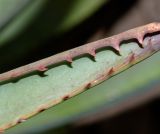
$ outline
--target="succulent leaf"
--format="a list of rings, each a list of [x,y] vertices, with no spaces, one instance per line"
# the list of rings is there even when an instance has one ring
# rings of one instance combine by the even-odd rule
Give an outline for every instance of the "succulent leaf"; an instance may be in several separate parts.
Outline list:
[[[1,100],[0,105],[1,110],[0,111],[0,130],[2,131],[8,128],[24,121],[33,115],[40,112],[45,110],[50,107],[68,99],[71,97],[76,95],[100,83],[114,75],[128,68],[138,62],[148,57],[156,52],[160,50],[160,35],[156,32],[159,32],[160,28],[159,23],[151,23],[151,24],[130,30],[117,35],[94,42],[86,44],[77,48],[72,49],[53,56],[7,72],[0,75],[0,96]],[[86,55],[94,50],[96,51],[95,60],[92,59]],[[120,56],[112,49],[116,49],[117,43],[120,47]],[[135,42],[132,39],[138,38],[139,41],[139,37],[143,37],[143,40],[139,42]],[[71,62],[73,58],[72,66],[68,66],[67,61]],[[143,44],[143,48],[140,47],[138,43],[142,43]]]

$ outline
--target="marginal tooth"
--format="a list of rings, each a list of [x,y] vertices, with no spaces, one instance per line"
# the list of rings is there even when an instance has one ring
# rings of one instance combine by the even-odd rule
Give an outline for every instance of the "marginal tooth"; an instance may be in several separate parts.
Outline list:
[[[129,59],[129,63],[133,63],[135,59],[135,55],[132,51],[131,54],[131,55]]]
[[[69,99],[71,97],[68,95],[65,96],[61,99],[64,101]]]
[[[117,45],[114,45],[114,47],[116,50],[116,51],[120,52],[120,48],[119,45],[115,44]]]
[[[46,109],[42,107],[43,108],[41,108],[37,111],[40,113],[46,110]]]
[[[43,65],[40,66],[36,69],[39,71],[41,71],[43,72],[49,69],[45,66]]]
[[[119,42],[114,42],[113,47],[120,55],[120,47]]]
[[[74,62],[73,61],[71,56],[67,56],[66,58],[66,62],[67,61],[70,63]]]
[[[96,54],[95,49],[91,48],[93,49],[90,49],[88,53],[95,58]]]
[[[91,88],[92,84],[90,83],[89,82],[86,86],[86,90],[87,89]]]
[[[108,75],[109,76],[110,76],[115,72],[113,67],[109,70]]]
[[[143,38],[139,37],[140,38],[137,38],[139,42],[139,43],[143,45]]]
[[[137,37],[136,37],[138,41],[142,46],[143,47],[144,47],[143,42],[143,35],[139,34],[138,35]]]
[[[25,119],[22,119],[18,120],[18,123],[22,123],[26,121]]]

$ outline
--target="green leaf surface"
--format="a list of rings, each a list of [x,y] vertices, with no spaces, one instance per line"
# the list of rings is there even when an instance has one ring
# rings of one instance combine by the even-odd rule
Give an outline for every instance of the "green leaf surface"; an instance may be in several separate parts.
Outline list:
[[[4,101],[0,101],[0,119],[1,117],[0,124],[0,128],[2,129],[10,127],[43,110],[48,108],[73,96],[83,91],[90,86],[96,85],[97,84],[104,80],[104,75],[112,75],[121,71],[127,68],[131,65],[129,59],[130,59],[133,53],[138,56],[141,56],[136,58],[136,62],[144,58],[150,54],[149,50],[151,50],[149,46],[144,49],[140,48],[138,44],[133,42],[131,43],[126,43],[121,46],[121,56],[118,55],[113,51],[109,49],[105,49],[98,52],[96,56],[95,61],[86,56],[75,59],[71,68],[68,64],[64,63],[52,66],[48,71],[46,71],[44,75],[39,75],[36,73],[32,73],[25,76],[20,79],[7,81],[5,82],[1,82],[0,91],[0,98]],[[113,66],[115,70],[110,72]]]
[[[63,103],[43,112],[27,121],[17,126],[6,131],[6,134],[23,134],[28,133],[32,134],[39,133],[43,133],[45,130],[60,126],[82,117],[87,114],[88,115],[104,107],[108,109],[107,112],[110,108],[110,106],[112,106],[116,104],[119,106],[120,100],[118,99],[121,99],[127,101],[126,97],[129,96],[129,97],[134,94],[140,94],[142,98],[144,96],[139,93],[143,92],[144,93],[148,91],[146,90],[153,90],[150,88],[148,89],[148,86],[154,81],[156,81],[160,79],[160,72],[159,68],[160,64],[159,60],[160,58],[160,53],[158,53],[142,62],[123,72],[115,77],[113,77],[99,85],[96,86],[86,91],[79,95],[68,100]],[[134,97],[133,100],[135,99]]]

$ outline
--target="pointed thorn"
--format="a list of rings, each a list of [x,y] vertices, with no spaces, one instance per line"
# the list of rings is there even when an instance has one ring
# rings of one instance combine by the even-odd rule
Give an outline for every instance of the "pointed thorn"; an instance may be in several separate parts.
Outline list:
[[[114,44],[113,47],[118,53],[120,55],[121,55],[120,52],[120,47],[118,43],[116,44]]]
[[[114,48],[119,52],[120,52],[120,48],[119,45],[116,45]]]
[[[65,101],[69,99],[70,97],[71,96],[67,95],[63,97],[62,100]]]
[[[95,58],[96,54],[95,50],[93,49],[91,49],[91,51],[90,49],[88,53]]]
[[[26,121],[25,119],[22,119],[18,120],[18,123],[22,123]]]
[[[139,43],[143,45],[143,40],[144,39],[140,38],[138,39]]]
[[[46,109],[42,107],[43,108],[41,108],[37,111],[40,113],[46,110]]]
[[[108,75],[109,76],[111,76],[114,72],[114,68],[113,67],[109,70]]]
[[[37,70],[43,72],[49,69],[42,65],[38,67]]]
[[[132,53],[129,59],[129,63],[133,63],[135,59],[135,55],[132,51]]]
[[[66,60],[67,62],[72,63],[73,62],[72,57],[68,56],[67,55]]]
[[[142,47],[144,47],[143,44],[143,37],[142,36],[138,36],[137,39],[139,43],[140,43]]]
[[[89,82],[86,86],[86,90],[87,89],[91,88],[92,84],[90,83]]]

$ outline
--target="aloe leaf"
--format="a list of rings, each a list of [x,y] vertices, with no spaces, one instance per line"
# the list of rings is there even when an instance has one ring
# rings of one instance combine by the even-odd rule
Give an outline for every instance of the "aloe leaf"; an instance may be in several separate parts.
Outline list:
[[[127,109],[121,106],[124,106],[122,102],[127,103],[131,102],[135,102],[142,103],[148,101],[149,98],[152,99],[153,95],[157,96],[159,94],[155,89],[156,86],[160,86],[160,72],[159,68],[160,64],[159,60],[160,58],[160,54],[157,53],[152,56],[138,64],[114,77],[96,86],[91,88],[91,90],[88,90],[66,101],[35,116],[29,120],[6,131],[6,134],[28,134],[26,133],[32,134],[39,133],[37,134],[45,133],[49,130],[52,130],[58,127],[63,127],[63,125],[67,125],[76,121],[83,122],[78,120],[85,117],[88,121],[88,116],[95,117],[100,117],[92,114],[105,109],[106,109],[105,113],[102,113],[110,116],[110,109],[114,114],[118,114],[115,109],[120,106],[120,109],[126,110]],[[149,96],[146,100],[145,93]],[[133,77],[127,77],[131,75]],[[135,103],[134,106],[138,106]],[[139,97],[141,102],[139,102]],[[145,100],[143,99],[141,98],[145,98]],[[100,115],[102,114],[97,114]]]
[[[68,99],[73,96],[93,86],[98,84],[108,78],[120,72],[138,62],[151,55],[160,49],[159,41],[160,39],[160,35],[154,35],[145,37],[145,35],[149,33],[151,34],[155,32],[159,31],[159,23],[152,23],[145,26],[130,30],[120,34],[79,47],[59,54],[37,62],[19,68],[2,74],[0,76],[1,85],[0,88],[0,95],[1,99],[0,106],[1,110],[0,111],[0,127],[1,131],[25,120],[31,116],[44,110],[63,101]],[[126,43],[122,42],[122,41],[131,39],[135,38],[142,44],[144,48],[139,47],[138,43]],[[119,56],[113,51],[107,47],[112,47],[121,54]],[[86,53],[88,53],[94,57],[95,61],[85,56]],[[64,60],[72,63],[71,68]],[[99,50],[95,56],[94,50]],[[121,42],[123,43],[119,49],[119,46]],[[99,49],[104,47],[108,49]]]

